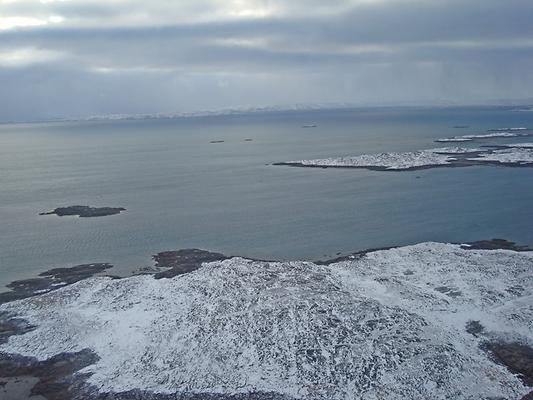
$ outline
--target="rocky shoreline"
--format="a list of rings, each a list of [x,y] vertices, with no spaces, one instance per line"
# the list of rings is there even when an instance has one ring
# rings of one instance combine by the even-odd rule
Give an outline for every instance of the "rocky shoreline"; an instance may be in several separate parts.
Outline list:
[[[116,392],[100,390],[89,382],[92,373],[83,370],[101,360],[98,353],[88,348],[55,354],[51,357],[44,358],[5,352],[0,347],[0,395],[8,396],[25,384],[30,394],[53,400],[82,399],[87,398],[105,400],[123,399],[154,400],[187,399],[255,399],[259,400],[301,398],[290,393],[260,390],[247,392],[223,393],[196,392],[162,393],[140,388]],[[75,287],[93,280],[95,275],[106,273],[112,266],[108,264],[85,264],[70,268],[62,268],[46,271],[36,278],[17,281],[10,284],[11,291],[0,294],[0,305],[9,305],[18,300],[36,298],[31,301],[47,309],[49,301],[63,301],[64,297],[49,297],[60,288],[76,291]],[[506,337],[481,321],[473,318],[462,328],[464,332],[474,338],[480,349],[492,363],[502,365],[522,380],[523,384],[531,388],[533,384],[533,347],[515,336]],[[154,256],[154,270],[150,274],[157,280],[163,279],[167,282],[187,276],[201,268],[205,262],[222,266],[231,263],[246,265],[261,265],[267,268],[278,263],[263,262],[229,257],[222,254],[196,249],[186,249],[159,253]],[[373,259],[392,251],[391,257],[403,257],[403,261],[419,254],[437,251],[430,246],[426,247],[420,245],[420,250],[415,245],[412,251],[406,248],[371,249],[326,261],[296,265],[290,268],[311,268],[314,264],[320,268],[333,268],[334,277],[338,269],[343,277],[359,261],[373,266]],[[503,250],[509,252],[500,254],[530,254],[531,248],[501,239],[494,239],[454,245],[455,252],[463,252],[460,257],[466,257],[470,254],[498,254]],[[26,320],[23,312],[13,313],[17,308],[0,309],[0,345],[8,343],[10,338],[31,334],[40,328],[38,323],[32,323]],[[435,283],[436,300],[444,304],[460,300],[465,293],[451,282],[439,286]],[[388,286],[398,279],[391,271],[391,276],[373,277],[376,284]],[[326,294],[329,277],[322,277],[318,275],[311,275],[317,282],[316,290],[323,286]],[[418,273],[407,262],[403,274],[407,279]],[[515,290],[516,296],[526,295],[524,283],[505,290]],[[304,357],[310,365],[319,361],[319,354],[310,356],[307,349],[308,355]],[[120,278],[107,275],[107,279],[120,283],[132,278]],[[300,284],[306,287],[309,277],[296,275],[296,279],[302,279]],[[326,309],[316,309],[309,315],[318,316]],[[279,272],[292,273],[281,264]],[[336,333],[335,324],[327,328]],[[306,398],[320,398],[313,395]],[[336,291],[335,284],[330,290]]]
[[[107,263],[96,263],[94,264],[85,264],[67,268],[57,268],[46,271],[42,273],[37,277],[28,279],[14,281],[6,286],[12,290],[6,292],[0,293],[0,305],[5,303],[30,297],[49,292],[91,277],[104,272],[113,266]],[[0,341],[2,331],[0,329]]]

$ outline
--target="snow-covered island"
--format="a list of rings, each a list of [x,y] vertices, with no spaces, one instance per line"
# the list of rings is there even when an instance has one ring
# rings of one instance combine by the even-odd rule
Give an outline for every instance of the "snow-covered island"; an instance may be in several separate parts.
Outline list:
[[[529,143],[530,144],[519,144],[504,146],[506,148],[494,150],[489,152],[479,154],[478,156],[471,158],[468,160],[489,164],[513,166],[533,166],[533,144]]]
[[[492,133],[478,134],[473,134],[460,136],[456,136],[449,138],[441,138],[434,141],[443,143],[450,142],[468,142],[476,140],[488,139],[497,138],[507,138],[525,136],[531,136],[527,133],[519,133],[515,131],[525,130],[526,128],[514,128],[509,131],[491,130]]]
[[[406,152],[390,152],[374,154],[365,154],[356,156],[292,161],[275,163],[272,165],[281,165],[297,167],[332,168],[361,168],[380,171],[403,171],[444,167],[465,167],[477,165],[493,165],[523,167],[533,167],[533,143],[517,143],[519,144],[486,146],[478,148],[458,147],[448,147]]]
[[[523,143],[509,144],[505,145],[505,147],[516,148],[533,148],[533,142],[529,142],[531,143]]]
[[[489,129],[489,131],[494,132],[513,131],[524,131],[529,129],[526,127],[506,127],[508,128],[503,128]]]
[[[469,142],[473,140],[472,138],[460,137],[453,137],[451,138],[441,138],[434,141],[436,142],[440,142],[444,143],[451,142]]]
[[[212,260],[187,273],[158,280],[155,275],[142,275],[125,278],[91,277],[50,292],[0,305],[0,328],[0,358],[0,365],[24,375],[44,373],[38,390],[66,390],[79,398],[104,399],[349,399],[520,399],[531,390],[526,385],[532,364],[533,321],[533,251],[491,250],[491,242],[478,245],[428,243],[351,255],[331,262],[265,262],[236,257],[222,259],[197,253]],[[174,253],[172,260],[190,261],[197,254]]]
[[[442,166],[454,166],[459,165],[461,159],[457,156],[476,155],[485,150],[481,149],[457,147],[448,147],[406,152],[389,152],[374,154],[365,154],[356,156],[292,161],[277,163],[273,165],[281,165],[305,167],[362,168],[374,170],[393,170],[397,171],[430,168]]]

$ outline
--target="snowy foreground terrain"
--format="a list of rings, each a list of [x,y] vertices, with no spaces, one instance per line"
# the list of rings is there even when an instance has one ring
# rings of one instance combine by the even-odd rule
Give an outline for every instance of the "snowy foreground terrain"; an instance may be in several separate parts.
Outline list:
[[[36,326],[34,330],[10,337],[0,351],[45,359],[60,353],[91,349],[100,359],[79,372],[92,374],[86,380],[97,392],[120,392],[136,389],[157,393],[270,393],[267,398],[328,399],[519,399],[529,391],[515,374],[494,361],[483,347],[484,342],[510,341],[533,345],[533,253],[504,250],[468,250],[458,245],[431,243],[355,255],[328,265],[305,262],[263,262],[237,258],[206,263],[193,272],[166,279],[155,279],[153,275],[142,275],[121,279],[93,277],[49,293],[3,304],[0,311],[12,313]],[[478,320],[481,328],[469,333],[466,327]]]

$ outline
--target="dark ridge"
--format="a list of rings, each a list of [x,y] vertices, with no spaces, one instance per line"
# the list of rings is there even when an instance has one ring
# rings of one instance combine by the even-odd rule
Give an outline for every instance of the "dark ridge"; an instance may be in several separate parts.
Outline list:
[[[34,296],[55,290],[60,288],[91,277],[113,267],[107,263],[96,263],[94,264],[85,264],[76,266],[69,268],[58,268],[49,270],[39,274],[39,278],[34,278],[19,280],[12,282],[6,286],[13,290],[6,292],[0,293],[0,304],[6,303],[12,301]]]
[[[127,209],[120,207],[115,208],[113,207],[92,207],[88,206],[74,205],[75,206],[61,207],[57,208],[51,211],[39,213],[39,215],[50,215],[55,214],[59,216],[78,216],[83,218],[94,217],[99,217],[119,214]]]

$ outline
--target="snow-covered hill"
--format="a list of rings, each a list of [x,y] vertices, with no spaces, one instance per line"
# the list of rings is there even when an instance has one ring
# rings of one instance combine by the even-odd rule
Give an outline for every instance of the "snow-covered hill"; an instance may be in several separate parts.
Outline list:
[[[533,345],[533,253],[504,250],[469,250],[464,246],[434,243],[371,252],[325,265],[308,262],[267,262],[236,258],[206,263],[195,271],[167,279],[156,279],[152,274],[119,279],[93,277],[49,293],[0,305],[0,310],[25,319],[37,328],[24,334],[12,336],[0,351],[45,359],[60,353],[91,349],[100,359],[80,372],[89,374],[88,383],[98,392],[120,392],[136,389],[157,393],[211,393],[230,394],[255,392],[276,393],[290,398],[315,399],[447,399],[520,398],[529,391],[515,374],[492,360],[482,343],[502,341]],[[478,321],[476,332],[466,330],[473,321]]]

